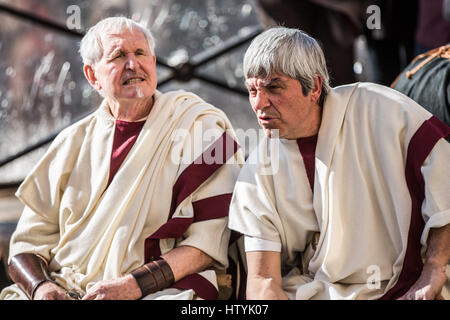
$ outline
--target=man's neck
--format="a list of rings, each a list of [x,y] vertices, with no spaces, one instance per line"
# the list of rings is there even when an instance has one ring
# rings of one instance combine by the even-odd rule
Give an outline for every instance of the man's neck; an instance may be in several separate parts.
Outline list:
[[[108,103],[111,114],[116,120],[119,120],[131,122],[142,120],[148,116],[153,106],[154,102],[154,97],[152,97],[135,100],[120,100],[122,101],[114,100],[109,100]]]
[[[323,108],[317,105],[312,111],[308,118],[305,122],[305,126],[302,126],[301,131],[300,129],[297,133],[296,131],[295,139],[308,137],[318,134],[320,128],[322,117],[322,112]]]

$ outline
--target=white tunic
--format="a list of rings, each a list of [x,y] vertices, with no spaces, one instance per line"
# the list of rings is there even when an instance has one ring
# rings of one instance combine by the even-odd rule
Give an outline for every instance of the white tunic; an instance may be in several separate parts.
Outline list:
[[[404,293],[420,274],[423,255],[430,228],[445,226],[450,222],[450,173],[448,165],[450,144],[440,137],[450,134],[450,129],[409,98],[391,89],[376,84],[358,83],[333,89],[326,100],[316,148],[314,190],[310,187],[302,158],[295,140],[264,140],[246,161],[236,184],[230,209],[229,227],[248,236],[281,243],[283,287],[290,299],[362,299],[395,298]],[[316,233],[321,233],[316,245],[313,240]]]
[[[230,232],[226,227],[229,200],[239,169],[240,152],[230,153],[229,160],[236,160],[231,164],[209,165],[202,162],[194,166],[193,161],[218,142],[222,143],[221,137],[228,136],[234,137],[231,125],[223,112],[206,103],[194,94],[179,91],[162,94],[157,91],[154,105],[135,143],[108,187],[107,186],[115,122],[104,102],[96,112],[60,133],[41,160],[27,177],[16,194],[26,206],[11,240],[10,257],[23,252],[32,252],[45,257],[49,263],[51,274],[66,289],[75,290],[83,294],[99,280],[118,278],[143,265],[146,251],[146,239],[158,230],[170,219],[172,224],[157,236],[158,251],[163,254],[175,247],[184,245],[196,247],[211,256],[216,262],[216,267],[224,269],[227,265],[227,255]],[[161,298],[196,298],[194,290],[169,289],[157,295]],[[2,291],[1,298],[27,298],[14,284]],[[207,270],[196,276],[207,279],[217,289],[215,271]],[[201,126],[200,134],[209,129],[216,134],[207,139],[195,132]],[[201,177],[191,175],[206,171]]]

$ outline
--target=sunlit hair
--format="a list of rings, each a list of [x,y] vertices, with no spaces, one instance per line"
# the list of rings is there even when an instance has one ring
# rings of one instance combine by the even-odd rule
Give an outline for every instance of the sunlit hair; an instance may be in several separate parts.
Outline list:
[[[149,30],[134,20],[124,17],[110,17],[102,20],[88,30],[84,37],[82,38],[79,51],[83,61],[83,64],[88,65],[93,65],[100,60],[103,54],[102,35],[109,33],[120,33],[126,30],[132,31],[133,29],[142,31],[147,40],[151,52],[154,56],[154,49],[155,45],[153,37]]]
[[[322,90],[318,103],[321,107],[330,89],[329,82],[329,77],[323,52],[317,41],[302,31],[296,29],[281,27],[275,27],[266,31],[259,35],[253,40],[245,54],[243,66],[245,77],[248,78],[252,77],[265,78],[274,74],[283,74],[299,81],[302,87],[303,94],[306,95],[314,88],[314,81],[318,74],[322,80]]]

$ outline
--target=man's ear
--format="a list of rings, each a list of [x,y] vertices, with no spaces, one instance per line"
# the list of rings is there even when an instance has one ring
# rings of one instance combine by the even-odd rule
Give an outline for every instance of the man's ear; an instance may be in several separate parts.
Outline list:
[[[101,86],[95,75],[95,72],[92,66],[90,65],[84,65],[83,69],[85,76],[91,85],[93,87],[97,90],[99,91],[101,90]]]
[[[318,103],[319,100],[322,92],[322,79],[320,75],[317,75],[314,80],[314,88],[315,89],[311,90],[311,96],[316,103]]]

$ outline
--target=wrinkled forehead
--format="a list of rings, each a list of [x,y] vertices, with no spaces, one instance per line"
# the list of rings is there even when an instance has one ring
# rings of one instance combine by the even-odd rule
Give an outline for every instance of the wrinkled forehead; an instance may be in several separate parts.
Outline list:
[[[105,53],[107,53],[119,48],[124,49],[149,49],[147,40],[143,32],[137,28],[132,28],[131,30],[127,28],[123,28],[122,30],[114,30],[108,31],[102,34],[100,38],[101,44],[103,48]]]
[[[245,81],[246,86],[249,87],[266,87],[272,84],[280,82],[285,82],[290,80],[291,78],[288,76],[282,74],[276,73],[265,76],[258,76],[248,77]]]
[[[261,78],[259,77],[250,77],[245,80],[246,87],[262,87],[266,86],[271,82],[270,77]]]

